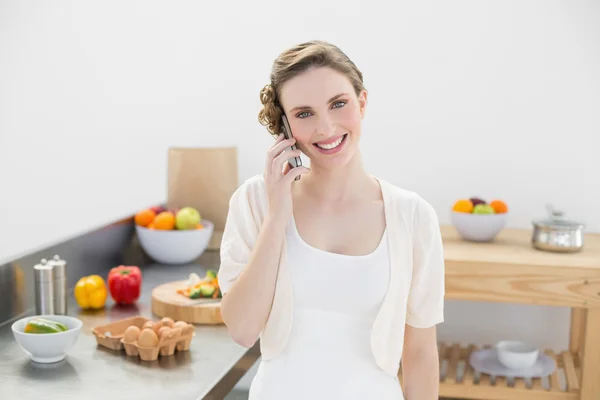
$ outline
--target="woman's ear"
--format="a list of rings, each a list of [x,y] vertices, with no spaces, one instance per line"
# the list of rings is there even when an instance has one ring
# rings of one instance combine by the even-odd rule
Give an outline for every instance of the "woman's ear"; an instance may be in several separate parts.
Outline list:
[[[361,116],[361,120],[364,117],[366,111],[367,99],[368,92],[366,90],[362,90],[358,98],[360,112]]]

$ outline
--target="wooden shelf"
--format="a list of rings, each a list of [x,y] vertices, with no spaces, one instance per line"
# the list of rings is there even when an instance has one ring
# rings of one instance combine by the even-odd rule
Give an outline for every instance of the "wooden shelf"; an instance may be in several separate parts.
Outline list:
[[[581,376],[579,360],[579,356],[566,351],[556,354],[550,350],[545,350],[545,353],[554,359],[558,367],[551,376],[541,379],[509,379],[481,374],[471,368],[468,363],[469,355],[479,347],[474,345],[462,346],[458,343],[449,344],[441,342],[439,346],[440,362],[440,396],[446,398],[501,400],[507,399],[516,400],[567,400],[580,398],[580,383]],[[402,383],[402,371],[400,371],[399,378]]]

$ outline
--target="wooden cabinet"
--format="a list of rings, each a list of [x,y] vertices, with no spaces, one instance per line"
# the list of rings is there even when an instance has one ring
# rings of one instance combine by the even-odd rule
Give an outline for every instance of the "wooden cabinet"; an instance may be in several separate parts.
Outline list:
[[[548,349],[544,351],[556,360],[559,369],[547,380],[534,379],[526,381],[519,379],[509,381],[475,373],[468,365],[469,354],[477,347],[467,344],[455,344],[440,343],[440,360],[443,364],[440,389],[442,397],[469,399],[539,399],[560,400],[565,399],[600,400],[600,234],[586,234],[583,252],[568,254],[550,253],[536,250],[530,245],[531,231],[525,230],[505,229],[493,243],[472,243],[461,240],[452,226],[442,226],[446,267],[446,298],[471,301],[498,302],[567,307],[571,307],[570,336],[569,348],[556,354]]]

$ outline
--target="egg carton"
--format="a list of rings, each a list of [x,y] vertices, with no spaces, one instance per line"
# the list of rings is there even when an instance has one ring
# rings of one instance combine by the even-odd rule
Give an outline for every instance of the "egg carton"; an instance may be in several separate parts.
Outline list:
[[[125,341],[125,331],[131,326],[136,326],[142,331],[147,324],[155,324],[150,319],[139,316],[135,316],[93,328],[92,331],[96,338],[98,345],[113,350],[120,351],[124,350],[128,356],[137,356],[144,361],[155,361],[159,356],[172,356],[176,351],[188,351],[192,340],[195,335],[193,325],[188,323],[186,327],[172,328],[169,332],[159,337],[158,343],[154,346],[148,347],[140,346],[138,341],[129,342]]]

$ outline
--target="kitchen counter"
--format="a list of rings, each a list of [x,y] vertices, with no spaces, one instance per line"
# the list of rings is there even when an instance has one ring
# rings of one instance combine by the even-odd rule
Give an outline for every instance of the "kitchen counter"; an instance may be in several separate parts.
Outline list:
[[[142,269],[143,279],[142,294],[135,307],[116,307],[109,295],[105,309],[95,312],[80,311],[72,295],[68,307],[68,315],[80,318],[83,322],[83,327],[77,342],[63,361],[52,364],[38,364],[31,361],[14,339],[10,323],[0,326],[0,399],[6,400],[21,399],[96,399],[125,400],[146,398],[158,400],[172,396],[182,400],[204,398],[249,350],[231,340],[224,325],[210,326],[197,324],[189,352],[177,352],[172,357],[160,357],[157,361],[147,362],[98,346],[91,331],[93,327],[131,316],[140,315],[156,320],[160,319],[151,313],[151,291],[153,287],[166,282],[184,279],[193,271],[202,277],[207,268],[217,269],[218,252],[206,252],[200,259],[200,265],[168,266],[153,264]]]

